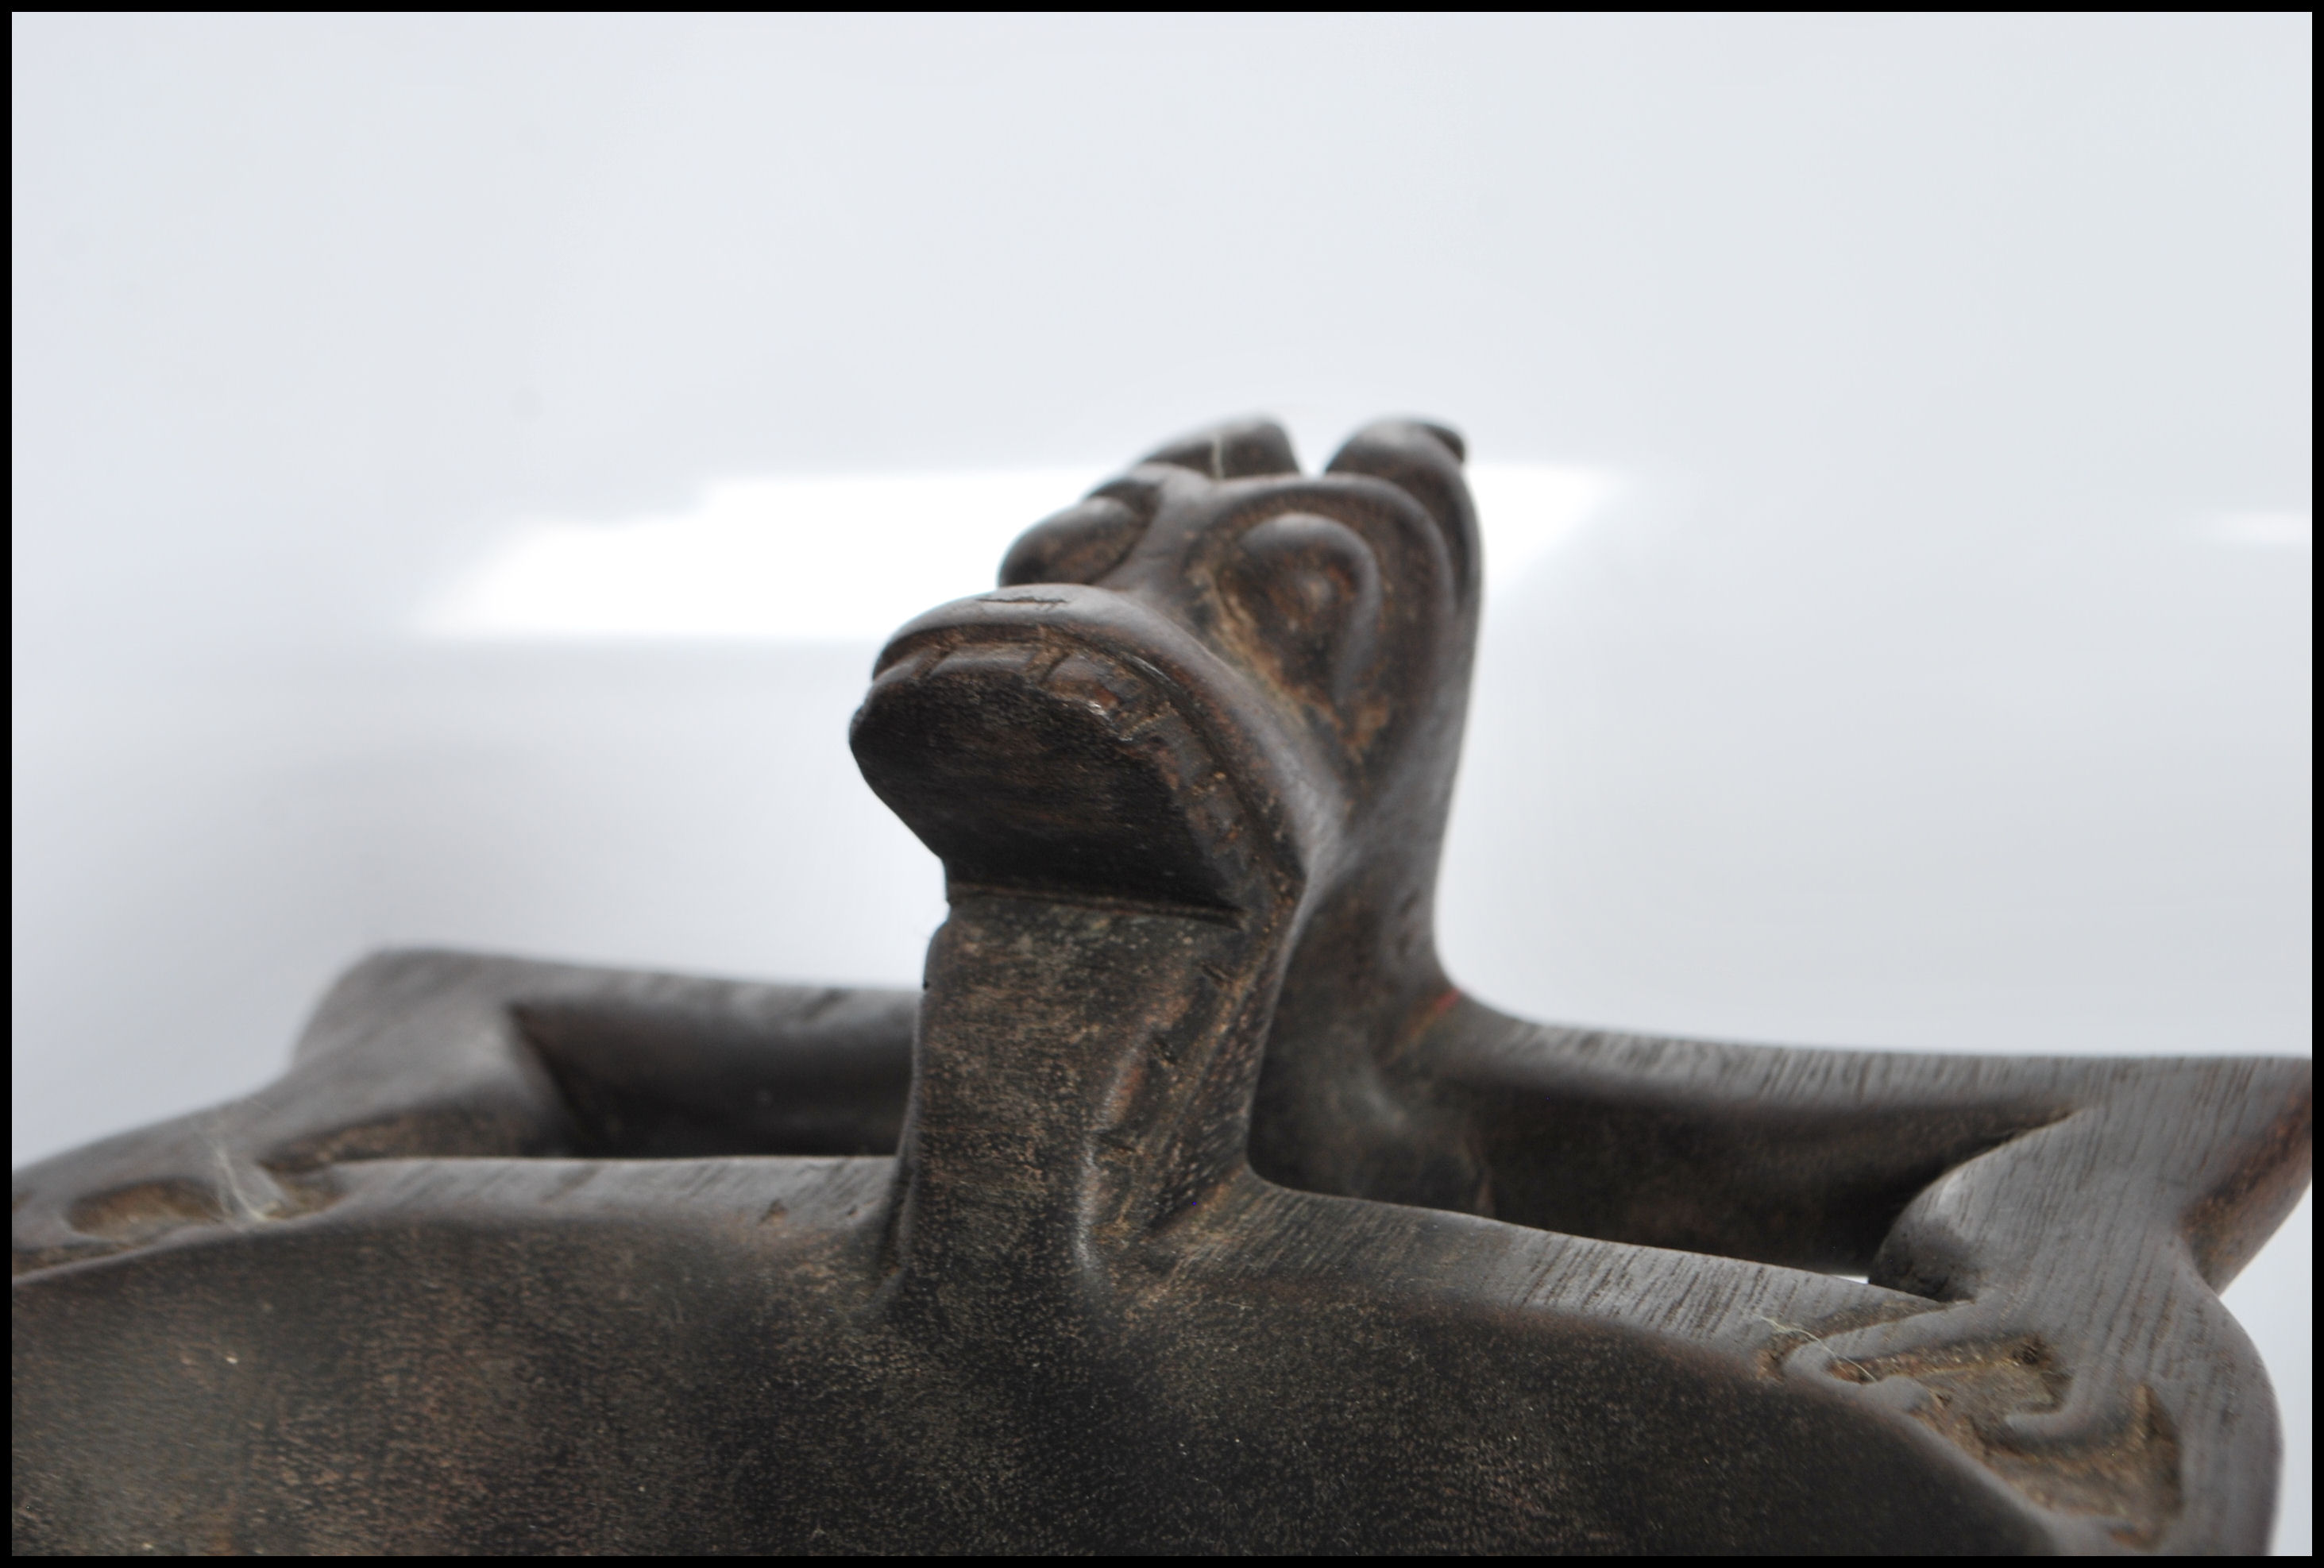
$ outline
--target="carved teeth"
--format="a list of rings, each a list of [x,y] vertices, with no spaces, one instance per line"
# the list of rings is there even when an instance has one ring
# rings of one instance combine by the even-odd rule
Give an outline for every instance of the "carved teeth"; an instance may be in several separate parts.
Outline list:
[[[984,677],[1025,679],[1043,650],[1038,642],[1014,641],[975,641],[955,646],[942,661],[947,678]]]
[[[945,658],[948,650],[924,643],[908,650],[877,669],[874,685],[898,685],[924,677]]]
[[[1240,802],[1200,736],[1149,678],[1091,646],[1044,638],[971,638],[964,641],[925,643],[906,651],[878,676],[879,686],[927,680],[941,672],[945,678],[1018,680],[1083,706],[1102,719],[1125,745],[1138,749],[1179,798],[1191,823],[1222,845],[1241,837]]]
[[[1239,796],[1173,682],[1136,658],[1078,638],[1069,627],[934,628],[898,648],[853,730],[857,757],[872,786],[942,859],[954,888],[987,888],[1069,899],[1103,899],[1231,919],[1268,886]]]
[[[1129,672],[1083,650],[1068,650],[1049,671],[1042,685],[1052,693],[1085,704],[1109,720],[1117,731],[1130,731],[1156,715],[1162,706],[1153,697],[1146,683],[1130,676]]]

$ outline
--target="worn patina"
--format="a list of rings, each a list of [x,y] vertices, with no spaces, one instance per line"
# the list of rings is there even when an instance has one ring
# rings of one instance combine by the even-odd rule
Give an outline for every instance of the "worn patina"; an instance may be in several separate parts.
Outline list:
[[[18,1551],[2173,1551],[2265,1547],[2279,1437],[2263,1369],[2216,1296],[2292,1207],[2308,1179],[2311,1075],[2294,1060],[2013,1059],[1745,1047],[1550,1027],[1509,1019],[1459,993],[1436,958],[1431,902],[1474,644],[1481,561],[1457,436],[1392,420],[1362,430],[1312,477],[1271,423],[1231,423],[1168,446],[1018,541],[994,590],[929,612],[882,651],[851,739],[869,783],[945,862],[951,902],[918,993],[783,987],[417,951],[368,959],[325,999],[282,1079],[250,1099],[45,1161],[14,1180],[14,1539]]]

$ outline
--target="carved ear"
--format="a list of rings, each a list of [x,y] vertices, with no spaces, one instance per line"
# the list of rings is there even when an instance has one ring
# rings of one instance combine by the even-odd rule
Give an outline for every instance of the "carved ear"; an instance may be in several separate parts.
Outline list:
[[[1411,420],[1389,420],[1375,422],[1353,435],[1328,464],[1326,473],[1362,474],[1392,482],[1414,497],[1441,527],[1452,568],[1458,601],[1464,606],[1474,604],[1481,567],[1477,514],[1462,473],[1466,445],[1457,433],[1443,426]]]
[[[1175,465],[1218,479],[1296,474],[1300,471],[1287,434],[1274,421],[1261,418],[1223,422],[1176,439],[1148,456],[1143,462]]]

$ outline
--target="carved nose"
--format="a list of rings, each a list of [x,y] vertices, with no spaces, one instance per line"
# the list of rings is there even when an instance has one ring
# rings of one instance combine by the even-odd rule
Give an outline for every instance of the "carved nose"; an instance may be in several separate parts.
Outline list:
[[[1120,500],[1107,496],[1093,496],[1035,525],[1013,542],[1001,565],[998,582],[1003,588],[1038,584],[1093,584],[1120,565],[1146,528],[1146,519]]]

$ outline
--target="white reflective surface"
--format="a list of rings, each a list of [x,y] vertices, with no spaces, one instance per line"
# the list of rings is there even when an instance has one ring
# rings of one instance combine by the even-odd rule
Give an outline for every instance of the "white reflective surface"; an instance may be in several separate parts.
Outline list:
[[[1417,410],[1463,427],[1484,479],[1493,591],[1441,907],[1448,963],[1481,996],[1533,1015],[1766,1040],[1944,1050],[2306,1053],[2310,994],[2310,24],[2305,18],[795,21],[16,18],[14,42],[14,1152],[18,1161],[263,1082],[327,976],[370,945],[429,941],[739,973],[910,983],[942,903],[935,866],[855,778],[843,734],[883,625],[988,580],[1000,540],[1165,435],[1259,408],[1286,416],[1311,466],[1366,417]],[[2309,1546],[2310,1235],[2306,1207],[2228,1296],[2277,1373],[2290,1450],[2280,1550]],[[846,529],[781,532],[809,499]]]
[[[421,637],[448,641],[632,640],[818,641],[879,640],[923,611],[985,584],[1018,533],[1111,475],[1105,470],[1039,469],[904,475],[802,476],[728,480],[709,484],[688,511],[604,522],[525,518],[424,604],[412,629]],[[1619,489],[1610,477],[1571,466],[1479,464],[1469,475],[1499,586],[1518,583]]]

